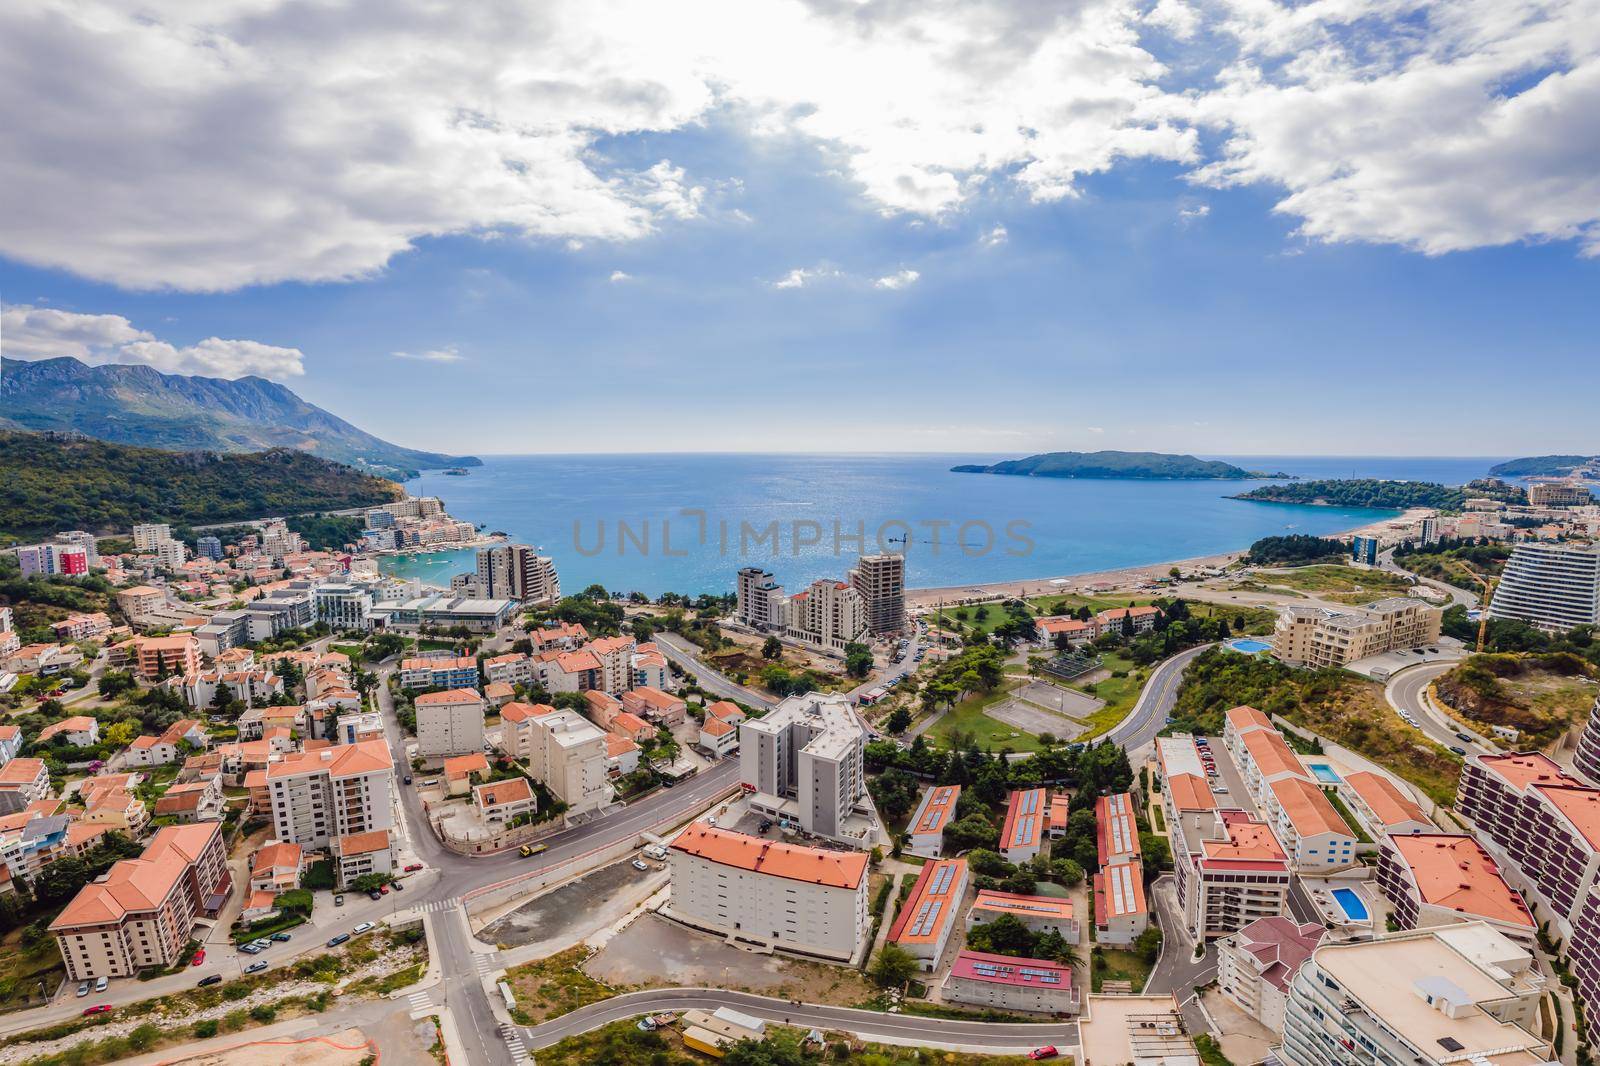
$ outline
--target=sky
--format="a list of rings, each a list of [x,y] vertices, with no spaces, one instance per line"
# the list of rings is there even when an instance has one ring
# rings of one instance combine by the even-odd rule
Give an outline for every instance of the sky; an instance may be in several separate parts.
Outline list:
[[[688,451],[904,451],[1006,453],[1110,448],[1215,454],[1468,455],[1600,451],[1594,405],[1600,374],[1600,0],[730,0],[723,2],[436,0],[37,0],[0,6],[0,342],[7,357],[148,363],[167,372],[269,377],[375,434],[409,446],[477,453]]]

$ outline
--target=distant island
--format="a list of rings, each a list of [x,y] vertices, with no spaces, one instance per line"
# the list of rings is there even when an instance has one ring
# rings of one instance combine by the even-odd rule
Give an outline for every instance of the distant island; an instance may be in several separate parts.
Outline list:
[[[1496,465],[1490,469],[1489,474],[1498,477],[1518,477],[1543,476],[1566,477],[1583,468],[1600,464],[1600,456],[1566,455],[1547,455],[1514,459]]]
[[[968,464],[951,467],[952,472],[1059,478],[1108,479],[1219,480],[1243,480],[1293,477],[1288,474],[1251,471],[1224,462],[1202,460],[1190,455],[1105,450],[1094,452],[1050,452],[988,465]]]
[[[1251,501],[1320,506],[1356,507],[1373,509],[1402,510],[1413,508],[1429,508],[1445,511],[1460,511],[1469,497],[1486,497],[1503,499],[1507,502],[1525,502],[1525,496],[1519,489],[1498,487],[1479,481],[1455,487],[1429,482],[1368,479],[1303,480],[1292,484],[1264,486],[1237,495],[1231,498]]]
[[[263,517],[374,506],[404,497],[396,483],[292,448],[250,453],[179,452],[109,443],[49,433],[0,431],[0,537],[36,538],[69,528],[103,534],[124,531],[143,521],[190,525],[228,523]]]

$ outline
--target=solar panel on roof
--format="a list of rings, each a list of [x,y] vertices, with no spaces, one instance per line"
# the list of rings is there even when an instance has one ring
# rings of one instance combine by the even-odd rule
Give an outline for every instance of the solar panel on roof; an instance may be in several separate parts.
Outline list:
[[[956,870],[955,865],[945,865],[936,872],[929,890],[931,895],[942,895],[948,890]]]
[[[1024,814],[1033,814],[1037,812],[1038,804],[1040,793],[1037,791],[1030,791],[1023,794],[1019,810]]]
[[[930,903],[926,903],[920,908],[915,922],[910,930],[910,936],[927,936],[936,926],[938,917],[942,909],[943,901],[933,901]]]

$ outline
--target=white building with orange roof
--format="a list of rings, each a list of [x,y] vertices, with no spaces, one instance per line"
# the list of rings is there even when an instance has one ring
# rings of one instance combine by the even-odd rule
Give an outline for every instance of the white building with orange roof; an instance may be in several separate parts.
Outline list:
[[[1297,872],[1308,875],[1347,868],[1357,863],[1356,840],[1353,832],[1320,787],[1303,778],[1287,776],[1270,783],[1267,790],[1268,800],[1262,808]]]
[[[139,836],[150,821],[151,815],[144,802],[133,793],[123,788],[109,788],[95,791],[85,797],[86,807],[79,820],[92,824],[98,824],[122,831],[133,837]]]
[[[624,710],[622,702],[616,697],[599,690],[588,690],[583,693],[587,717],[603,730],[610,730],[612,722]]]
[[[588,647],[570,651],[550,650],[540,652],[535,659],[535,668],[540,682],[545,689],[552,693],[598,690],[604,691],[604,666],[600,658]]]
[[[180,824],[202,821],[218,821],[224,817],[225,799],[220,774],[207,780],[173,784],[155,803],[154,814],[156,818],[171,818]]]
[[[1094,807],[1097,833],[1097,853],[1100,866],[1137,859],[1143,854],[1138,829],[1134,799],[1129,792],[1098,797]]]
[[[944,830],[954,819],[961,792],[960,785],[932,786],[923,793],[916,810],[906,828],[907,841],[904,851],[927,858],[939,858],[942,854]]]
[[[1039,618],[1035,622],[1035,629],[1044,643],[1052,645],[1063,643],[1073,646],[1080,646],[1090,643],[1099,636],[1099,628],[1093,620],[1083,620],[1069,616],[1051,616]]]
[[[606,731],[627,737],[641,744],[656,735],[657,727],[630,712],[622,711],[612,716]]]
[[[444,760],[442,775],[449,795],[464,795],[469,792],[475,780],[487,777],[490,771],[488,760],[482,750],[471,754],[448,758]]]
[[[483,666],[483,674],[490,683],[530,686],[534,684],[537,676],[531,656],[518,653],[508,653],[485,659]]]
[[[393,873],[395,866],[392,836],[388,828],[367,830],[338,836],[333,840],[329,849],[334,862],[337,881],[340,888],[349,888],[360,878],[370,874],[385,875]]]
[[[63,736],[67,742],[80,747],[85,747],[100,743],[99,720],[85,715],[77,715],[62,720],[45,727],[35,739],[35,744],[46,744],[58,736]]]
[[[664,655],[654,643],[642,643],[637,646],[633,654],[631,663],[634,687],[648,687],[663,691],[670,691],[674,686],[668,662]]]
[[[166,593],[161,589],[140,585],[118,591],[115,595],[118,607],[127,618],[135,620],[150,614],[166,605],[167,600]]]
[[[635,639],[627,636],[616,636],[597,639],[584,646],[601,664],[598,687],[609,693],[620,694],[633,687],[632,659],[636,646]]]
[[[1030,861],[1040,853],[1047,831],[1049,816],[1049,793],[1044,787],[1014,791],[1010,793],[1006,815],[999,839],[999,852],[1006,861],[1019,865]]]
[[[1386,776],[1370,771],[1359,771],[1342,774],[1340,789],[1353,813],[1364,822],[1374,838],[1435,832],[1437,828],[1410,793]]]
[[[1142,860],[1132,860],[1106,865],[1092,876],[1096,930],[1095,938],[1098,942],[1116,945],[1132,944],[1149,926],[1149,909],[1144,889]]]
[[[14,792],[20,795],[24,804],[49,797],[52,793],[48,771],[44,760],[36,758],[14,758],[0,769],[0,792]]]
[[[545,651],[553,648],[563,650],[573,650],[589,640],[589,635],[585,627],[578,623],[558,622],[554,624],[536,628],[529,631],[528,637],[535,651]]]
[[[1380,852],[1376,883],[1392,904],[1391,916],[1400,929],[1411,929],[1469,921],[1483,921],[1531,951],[1536,941],[1537,925],[1525,901],[1506,881],[1499,866],[1479,842],[1469,835],[1436,833],[1387,838]]]
[[[1137,605],[1128,607],[1111,609],[1097,613],[1095,620],[1100,633],[1116,633],[1123,634],[1130,631],[1136,634],[1148,632],[1154,629],[1163,612],[1160,608],[1153,605]]]
[[[681,698],[651,687],[639,687],[622,693],[621,700],[624,709],[644,719],[669,728],[683,724],[686,719],[686,702]]]
[[[568,806],[568,816],[575,816],[596,810],[610,802],[614,794],[609,782],[606,734],[586,718],[570,710],[562,709],[528,715],[519,726],[526,729],[525,755],[520,758],[533,777]]]
[[[831,579],[819,579],[803,590],[790,597],[785,608],[785,624],[787,636],[836,654],[842,654],[846,644],[869,640],[866,600],[859,591],[848,583]]]
[[[725,757],[738,750],[739,729],[735,724],[708,715],[699,727],[697,742],[699,747],[719,758]]]
[[[909,896],[899,909],[885,941],[897,945],[917,959],[922,971],[932,971],[937,969],[947,947],[952,930],[957,928],[969,881],[967,862],[963,859],[941,859],[924,864]]]
[[[51,625],[52,631],[58,640],[69,642],[95,639],[111,631],[113,627],[110,618],[103,612],[88,613],[72,615]]]
[[[153,682],[164,677],[186,677],[199,671],[201,667],[199,641],[191,634],[186,633],[173,636],[135,638],[133,649],[133,668],[144,680]]]
[[[484,692],[485,700],[491,708],[498,709],[515,699],[516,695],[515,688],[508,682],[492,681],[484,686]]]
[[[122,765],[152,767],[169,764],[178,760],[179,752],[175,742],[165,741],[158,736],[144,735],[134,739],[121,754]]]
[[[399,672],[401,687],[416,690],[434,688],[461,689],[476,689],[479,681],[479,671],[476,658],[471,656],[443,657],[422,656],[403,660]]]
[[[1269,825],[1238,809],[1187,810],[1169,824],[1178,897],[1190,938],[1196,942],[1227,935],[1260,918],[1285,913],[1291,878],[1289,858]]]
[[[1071,900],[1063,898],[980,889],[967,915],[967,928],[1005,916],[1013,917],[1031,931],[1038,934],[1053,933],[1060,935],[1067,944],[1077,944],[1080,940],[1080,931]]]
[[[20,726],[12,724],[0,725],[0,766],[3,766],[19,755],[23,742],[23,735]]]
[[[521,761],[526,761],[533,752],[534,729],[531,723],[534,718],[554,712],[555,708],[546,704],[531,704],[516,701],[505,704],[500,710],[501,722],[498,746],[500,750],[512,758]]]
[[[117,861],[103,878],[83,888],[51,924],[70,980],[78,981],[132,976],[146,967],[170,967],[179,961],[198,918],[218,914],[230,887],[220,824],[163,827],[138,859]]]
[[[604,735],[608,776],[614,778],[628,775],[638,770],[640,763],[640,750],[638,745],[631,739],[614,734],[608,733]]]
[[[476,785],[472,791],[474,805],[486,824],[503,826],[523,815],[530,815],[536,812],[537,806],[536,798],[528,779],[520,777]]]
[[[267,784],[276,839],[312,850],[327,848],[335,837],[393,828],[393,760],[386,742],[375,740],[286,756],[267,767]]]
[[[250,889],[258,891],[284,892],[298,888],[306,866],[304,850],[295,844],[274,841],[263,845],[251,859]]]
[[[867,855],[863,852],[816,849],[744,835],[696,822],[679,834],[667,848],[672,891],[667,913],[686,924],[761,947],[841,961],[859,961],[869,946]]]
[[[415,705],[418,754],[425,759],[431,759],[483,751],[486,702],[475,690],[455,689],[441,692],[426,693],[416,698]]]

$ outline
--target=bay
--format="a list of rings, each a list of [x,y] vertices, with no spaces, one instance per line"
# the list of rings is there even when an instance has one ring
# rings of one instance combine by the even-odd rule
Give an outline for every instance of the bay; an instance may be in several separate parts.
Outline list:
[[[825,455],[689,454],[489,456],[465,477],[431,472],[405,485],[413,494],[441,496],[451,514],[534,545],[554,557],[567,593],[596,583],[616,592],[730,592],[739,566],[761,565],[792,592],[820,577],[842,577],[862,549],[906,551],[908,586],[933,587],[1052,577],[1163,562],[1242,549],[1260,537],[1288,533],[1329,534],[1380,520],[1393,512],[1247,502],[1226,498],[1262,482],[1053,479],[952,473],[949,466],[1009,457],[966,455]],[[1279,470],[1306,478],[1371,477],[1461,483],[1484,474],[1497,458],[1208,456],[1253,469]],[[447,586],[450,575],[473,569],[472,551],[385,558],[384,571]]]

